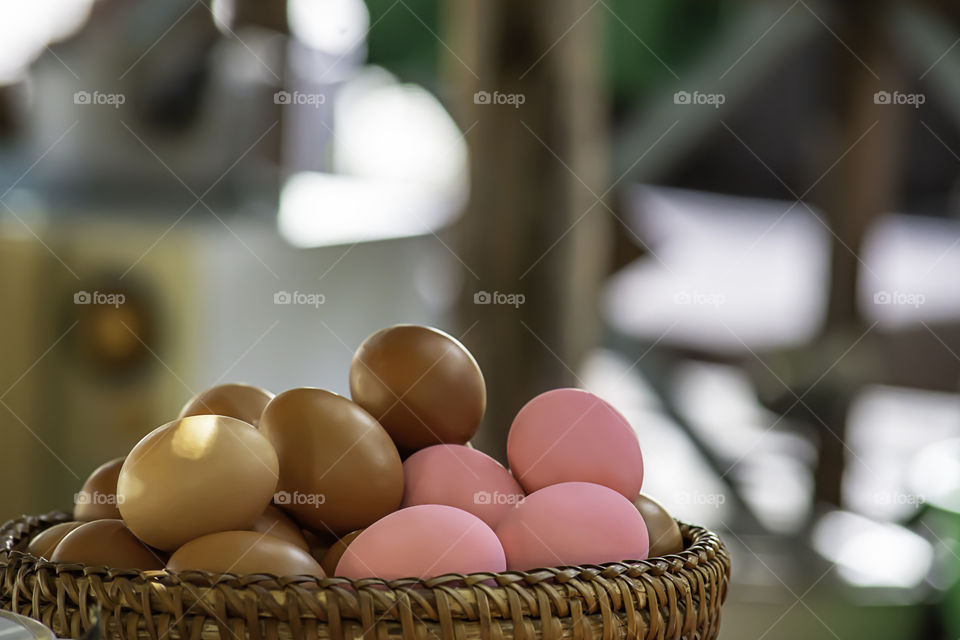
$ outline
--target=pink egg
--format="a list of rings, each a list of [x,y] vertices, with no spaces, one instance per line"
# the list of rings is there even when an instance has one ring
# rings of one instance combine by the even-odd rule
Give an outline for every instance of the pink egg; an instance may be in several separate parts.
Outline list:
[[[524,494],[520,486],[507,469],[494,459],[484,453],[463,445],[441,444],[424,448],[403,461],[404,487],[403,507],[427,504],[447,505],[467,511],[478,517],[491,527],[496,526],[506,510],[511,509],[523,499]]]
[[[417,505],[391,513],[366,528],[346,549],[336,568],[336,575],[354,579],[376,577],[388,580],[411,577],[427,578],[450,573],[502,572],[506,567],[503,549],[494,531],[479,518],[463,510],[443,505]]]
[[[627,560],[642,560],[647,558],[649,549],[648,531],[642,517],[632,503],[617,492],[600,485],[581,482],[569,482],[549,486],[530,495],[515,509],[511,510],[504,516],[496,530],[505,551],[508,570],[523,570],[554,566],[594,564]]]
[[[548,391],[530,400],[515,417],[508,436],[507,447],[508,460],[514,475],[526,492],[531,493],[549,485],[565,482],[591,482],[612,488],[631,500],[639,494],[643,478],[643,458],[636,434],[623,416],[608,403],[592,393],[577,389],[564,388]]]

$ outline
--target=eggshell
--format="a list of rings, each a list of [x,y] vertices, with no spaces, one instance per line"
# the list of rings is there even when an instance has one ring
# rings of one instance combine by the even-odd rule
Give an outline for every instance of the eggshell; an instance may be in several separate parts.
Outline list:
[[[80,521],[89,521],[101,519],[118,519],[122,518],[116,503],[117,480],[125,458],[121,457],[109,461],[95,469],[85,482],[80,491],[75,497],[74,518]]]
[[[364,530],[358,530],[345,535],[336,541],[326,552],[323,556],[320,562],[322,568],[328,576],[332,576],[336,575],[336,569],[339,562],[348,547],[360,534]]]
[[[427,447],[415,453],[404,461],[404,507],[425,504],[439,504],[460,508],[477,516],[491,527],[495,527],[505,511],[511,509],[523,499],[524,493],[509,471],[488,455],[466,446],[445,444]]]
[[[302,525],[320,532],[331,532],[341,535],[368,525],[399,507],[403,492],[403,474],[401,461],[395,445],[377,421],[357,404],[329,391],[311,388],[298,388],[279,394],[268,405],[261,416],[260,430],[274,445],[280,460],[280,479],[275,502]]]
[[[529,495],[518,507],[507,512],[496,530],[506,555],[509,570],[526,570],[543,567],[591,564],[628,560],[642,560],[648,557],[648,534],[643,518],[631,502],[612,489],[592,483],[568,482],[549,486]]]
[[[560,482],[591,482],[612,488],[631,501],[640,491],[643,478],[643,459],[636,435],[626,419],[608,403],[592,393],[577,389],[564,388],[545,392],[530,400],[515,417],[508,435],[507,450],[509,465],[521,486],[529,493]]]
[[[197,415],[222,415],[232,417],[246,422],[255,426],[259,423],[260,416],[265,406],[275,396],[271,392],[251,385],[236,383],[229,383],[212,387],[201,392],[189,400],[182,409],[178,417],[182,418]]]
[[[143,438],[128,455],[118,478],[118,506],[128,527],[140,538],[156,548],[172,551],[188,541],[216,531],[250,529],[274,495],[279,471],[277,454],[262,433],[248,423],[226,416],[201,415],[183,418],[160,427]]]
[[[52,526],[44,530],[32,538],[29,543],[27,548],[27,552],[36,557],[49,559],[59,542],[69,533],[83,524],[83,522],[64,522]]]
[[[313,557],[320,563],[327,552],[338,539],[335,535],[328,533],[323,535],[308,529],[301,529],[301,532],[308,545],[309,553]]]
[[[502,546],[494,533],[482,520],[463,510],[443,505],[419,505],[399,510],[381,519],[364,530],[346,549],[336,569],[336,575],[354,579],[373,577],[389,580],[411,577],[427,578],[450,573],[502,572],[506,565]]]
[[[80,563],[92,566],[106,566],[117,569],[157,570],[164,568],[164,563],[157,553],[150,549],[141,541],[119,520],[104,519],[85,523],[68,533],[56,547],[52,554],[51,561],[61,563]]]
[[[250,531],[226,531],[206,535],[186,543],[173,554],[167,564],[167,568],[172,571],[200,570],[215,573],[231,573],[239,575],[264,573],[279,576],[309,575],[320,578],[326,577],[318,562],[305,551],[286,541],[266,534]]]
[[[355,353],[350,369],[350,388],[352,398],[380,422],[403,452],[410,452],[435,444],[447,443],[464,444],[473,436],[480,424],[486,406],[486,391],[482,374],[474,358],[460,342],[446,333],[433,328],[414,325],[398,325],[381,330],[367,338]]]
[[[684,544],[678,524],[660,503],[645,494],[641,494],[632,502],[641,514],[647,527],[650,543],[650,549],[649,553],[651,557],[656,557],[678,553],[683,550]]]
[[[252,530],[279,538],[309,552],[310,548],[301,530],[294,520],[281,509],[271,504],[264,511],[254,524]]]

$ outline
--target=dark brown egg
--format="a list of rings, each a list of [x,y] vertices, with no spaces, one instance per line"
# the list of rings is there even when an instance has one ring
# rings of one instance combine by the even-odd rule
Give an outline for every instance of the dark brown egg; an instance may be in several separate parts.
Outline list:
[[[232,417],[246,422],[255,426],[259,424],[260,415],[266,405],[274,396],[271,392],[251,385],[235,383],[229,383],[215,386],[203,391],[188,401],[179,414],[180,418],[196,415],[222,415]]]
[[[302,529],[301,532],[307,542],[310,554],[319,562],[321,562],[326,553],[333,544],[337,541],[337,537],[330,533],[322,535],[308,529]]]
[[[55,548],[50,559],[54,562],[67,563],[80,563],[92,566],[106,566],[118,569],[156,570],[164,568],[164,563],[157,554],[135,536],[120,520],[105,519],[85,523],[68,533]]]
[[[117,504],[116,492],[119,473],[125,458],[121,457],[105,463],[93,471],[84,484],[81,490],[75,497],[74,518],[81,521],[91,521],[101,519],[120,519],[121,517]]]
[[[678,553],[684,549],[682,537],[677,523],[660,503],[642,493],[634,500],[634,504],[640,512],[647,527],[650,547],[649,557],[656,557]]]
[[[325,577],[319,563],[304,550],[283,540],[262,533],[250,531],[228,531],[209,534],[182,545],[171,557],[166,567],[173,571],[199,570],[217,573],[231,573],[239,575],[265,573],[280,576],[309,575],[321,578]]]
[[[310,548],[299,527],[293,519],[278,507],[271,504],[266,508],[264,512],[253,525],[252,530],[284,540],[306,551]]]
[[[346,550],[349,545],[364,530],[358,530],[347,534],[335,542],[327,551],[324,555],[320,563],[327,576],[334,576],[336,572],[336,568]]]
[[[458,340],[436,329],[413,325],[400,325],[384,329],[368,337],[355,353],[350,370],[351,397],[379,421],[402,450],[411,452],[435,444],[465,444],[477,431],[485,409],[486,393],[483,376],[474,358]]]
[[[280,480],[274,502],[304,526],[319,532],[331,531],[338,536],[366,526],[400,507],[403,490],[402,464],[396,447],[386,432],[372,416],[350,400],[325,390],[310,388],[298,388],[279,394],[266,407],[261,418],[260,430],[274,446],[280,461]]]
[[[56,547],[63,538],[69,533],[83,524],[83,522],[66,522],[54,525],[34,536],[30,541],[27,548],[27,552],[36,557],[44,558],[49,560]]]

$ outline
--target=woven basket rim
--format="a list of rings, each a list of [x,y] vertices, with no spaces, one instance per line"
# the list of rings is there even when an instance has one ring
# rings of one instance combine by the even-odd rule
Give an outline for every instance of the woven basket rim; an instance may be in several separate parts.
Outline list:
[[[258,586],[269,589],[280,589],[293,584],[303,588],[331,589],[385,587],[392,590],[413,588],[472,587],[481,584],[491,588],[503,588],[519,582],[529,586],[548,580],[567,581],[571,579],[590,580],[597,578],[608,579],[623,575],[634,578],[648,572],[658,576],[667,573],[678,573],[715,559],[718,554],[726,555],[726,551],[718,535],[708,529],[677,520],[686,546],[680,553],[639,560],[625,560],[593,565],[574,565],[538,568],[525,571],[486,572],[467,574],[446,574],[427,579],[411,578],[388,580],[373,577],[354,580],[341,577],[286,576],[280,577],[270,574],[250,574],[214,573],[196,570],[183,571],[122,569],[73,563],[58,563],[42,559],[17,548],[41,531],[57,524],[74,520],[71,516],[61,511],[53,511],[40,515],[24,515],[0,524],[0,570],[14,564],[52,569],[59,575],[71,572],[75,577],[96,575],[106,579],[123,578],[136,584],[157,583],[169,586],[185,584],[200,587],[209,587],[226,584],[237,587]]]
[[[53,512],[39,516],[23,516],[0,525],[0,607],[36,618],[64,637],[77,637],[97,623],[91,612],[101,610],[104,628],[120,640],[199,640],[216,636],[244,640],[294,640],[301,637],[327,637],[331,640],[355,640],[360,636],[382,640],[421,640],[432,637],[444,640],[544,640],[655,637],[667,640],[716,638],[730,577],[730,558],[719,536],[704,528],[680,522],[681,533],[687,546],[681,553],[646,560],[496,573],[450,574],[424,580],[412,578],[399,580],[298,577],[128,570],[44,561],[24,552],[27,541],[43,529],[71,518],[63,512]]]

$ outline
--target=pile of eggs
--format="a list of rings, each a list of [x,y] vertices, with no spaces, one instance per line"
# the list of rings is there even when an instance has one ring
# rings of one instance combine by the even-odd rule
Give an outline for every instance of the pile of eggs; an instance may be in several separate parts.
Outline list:
[[[227,384],[210,388],[190,400],[175,420],[150,432],[124,457],[103,464],[89,477],[75,500],[74,521],[51,526],[29,541],[28,552],[51,561],[144,570],[202,570],[216,573],[330,576],[395,579],[637,560],[679,552],[684,545],[677,524],[658,503],[641,493],[644,460],[634,431],[621,414],[597,396],[579,389],[554,389],[532,399],[516,414],[506,442],[510,469],[467,444],[480,425],[487,400],[483,376],[472,355],[455,339],[434,328],[401,324],[377,332],[364,341],[352,359],[349,378],[351,399],[317,388],[296,388],[277,395],[249,385]]]

